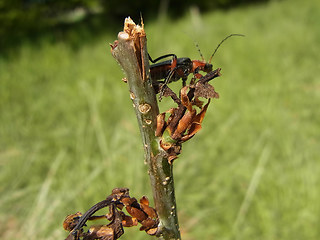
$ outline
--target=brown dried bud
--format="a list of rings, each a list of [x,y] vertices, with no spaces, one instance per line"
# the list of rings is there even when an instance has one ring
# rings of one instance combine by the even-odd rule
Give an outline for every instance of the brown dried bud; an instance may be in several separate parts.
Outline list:
[[[171,143],[160,141],[160,146],[166,151],[170,149],[173,145],[173,143]]]
[[[139,209],[134,207],[128,206],[126,206],[126,209],[129,214],[133,217],[135,218],[140,222],[144,220],[148,217],[146,213]]]
[[[79,220],[82,215],[82,213],[80,212],[76,212],[78,213],[68,215],[65,219],[63,223],[63,228],[67,231],[72,231],[75,226],[76,226],[79,221]]]
[[[149,206],[149,201],[147,197],[146,196],[143,196],[142,198],[141,196],[140,203],[141,204],[148,206]]]
[[[98,239],[113,240],[117,238],[114,238],[114,230],[110,227],[106,225],[92,225],[89,229],[87,233],[84,234],[84,240],[93,240]]]
[[[152,228],[146,231],[147,234],[153,236],[151,235],[156,235],[156,234],[158,230],[158,228]]]
[[[157,218],[157,214],[154,208],[153,208],[149,206],[149,202],[147,198],[145,196],[141,198],[140,201],[141,204],[140,205],[141,209],[149,216],[147,217],[153,218]]]
[[[141,231],[147,230],[151,228],[155,228],[153,227],[157,226],[157,222],[153,219],[149,218],[141,222],[142,226],[140,228]]]
[[[162,134],[164,130],[165,124],[165,113],[162,113],[158,115],[157,118],[157,126],[155,134],[155,136],[158,136],[156,137],[162,136]]]
[[[114,188],[112,191],[112,195],[113,195],[118,199],[125,197],[128,197],[129,195],[129,189],[127,188]]]
[[[132,218],[131,216],[125,215],[122,211],[121,217],[122,215],[122,223],[123,227],[128,227],[137,226],[138,222],[136,218]]]

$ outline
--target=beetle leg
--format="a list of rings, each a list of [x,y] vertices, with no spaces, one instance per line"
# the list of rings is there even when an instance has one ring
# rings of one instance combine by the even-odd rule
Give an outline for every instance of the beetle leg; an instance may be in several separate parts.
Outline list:
[[[195,69],[193,75],[194,73],[194,77],[197,79],[200,79],[202,76],[199,72],[199,67]]]
[[[186,85],[186,83],[187,77],[183,77],[182,80],[182,84],[184,88]]]
[[[164,91],[168,84],[170,83],[173,76],[177,68],[178,70],[178,67],[177,67],[175,67],[171,70],[170,71],[164,82],[160,87],[159,96],[159,100],[161,100],[164,93]]]
[[[173,57],[173,59],[177,59],[177,56],[174,54],[167,54],[159,57],[153,60],[149,54],[148,53],[149,60],[153,63],[155,63],[162,59],[169,57]]]

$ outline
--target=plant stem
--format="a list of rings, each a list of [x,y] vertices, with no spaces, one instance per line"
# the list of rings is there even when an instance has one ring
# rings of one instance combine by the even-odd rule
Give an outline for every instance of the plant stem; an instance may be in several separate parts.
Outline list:
[[[132,100],[142,137],[145,154],[145,162],[148,166],[148,173],[150,178],[155,206],[160,221],[158,229],[157,236],[166,239],[181,239],[178,222],[174,190],[173,171],[172,166],[168,161],[167,153],[161,148],[159,143],[160,139],[155,136],[157,124],[156,120],[159,110],[155,92],[152,85],[149,70],[149,61],[146,43],[146,35],[143,28],[137,25],[128,17],[125,21],[124,31],[118,34],[118,40],[112,46],[112,54],[123,69],[127,77],[127,81],[129,86],[130,96]]]

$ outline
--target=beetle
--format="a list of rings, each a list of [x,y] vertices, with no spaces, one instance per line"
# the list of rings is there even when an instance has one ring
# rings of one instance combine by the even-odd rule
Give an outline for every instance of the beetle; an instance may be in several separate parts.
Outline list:
[[[163,87],[172,82],[182,79],[183,85],[184,87],[189,74],[193,73],[193,74],[196,79],[200,79],[203,75],[199,73],[201,71],[209,74],[212,70],[212,66],[211,61],[218,49],[224,41],[233,36],[245,36],[241,34],[231,34],[226,37],[220,42],[211,56],[208,62],[206,62],[200,50],[196,44],[202,60],[191,60],[189,57],[179,58],[174,54],[167,54],[159,57],[153,60],[149,54],[149,60],[153,63],[150,67],[151,78],[156,89],[156,93],[160,93],[160,99],[163,93]],[[169,57],[173,59],[160,62],[159,61]],[[164,84],[159,88],[160,82]]]

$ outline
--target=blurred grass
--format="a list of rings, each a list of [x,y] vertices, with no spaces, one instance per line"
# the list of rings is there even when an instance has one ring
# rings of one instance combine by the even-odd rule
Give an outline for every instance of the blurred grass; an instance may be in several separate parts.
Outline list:
[[[203,124],[203,130],[194,138],[183,146],[183,153],[175,163],[175,180],[179,217],[183,239],[319,239],[320,205],[319,178],[320,166],[319,160],[320,120],[319,106],[320,98],[319,69],[320,31],[316,23],[320,21],[320,3],[314,0],[306,1],[291,0],[239,8],[228,11],[217,11],[201,16],[194,11],[174,23],[164,19],[145,25],[148,36],[148,49],[152,57],[173,52],[181,57],[188,56],[194,59],[200,58],[192,41],[198,41],[206,60],[222,38],[231,33],[244,33],[246,38],[231,38],[219,50],[214,59],[214,67],[222,67],[222,77],[214,81],[221,98],[212,103]],[[130,187],[132,196],[151,195],[139,133],[126,86],[121,80],[124,75],[109,53],[108,43],[116,39],[116,32],[95,39],[77,49],[70,47],[67,42],[43,41],[36,45],[27,42],[18,49],[18,54],[0,58],[0,206],[0,239],[63,239],[66,235],[61,225],[65,216],[78,210],[84,212],[94,203],[103,199],[115,187]],[[128,229],[122,239],[146,239],[145,234],[137,229]],[[163,100],[164,110],[170,102]]]

